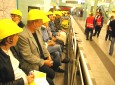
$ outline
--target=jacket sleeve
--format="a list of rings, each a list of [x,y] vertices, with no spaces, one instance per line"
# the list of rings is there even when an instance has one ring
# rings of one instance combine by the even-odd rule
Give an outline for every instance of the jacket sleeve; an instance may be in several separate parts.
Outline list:
[[[93,21],[94,29],[95,27],[95,17]]]
[[[21,77],[20,79],[9,82],[0,82],[0,85],[24,85],[24,81]]]
[[[102,22],[101,26],[103,26],[104,21],[104,17],[102,17]]]
[[[96,25],[96,20],[95,17],[93,22],[94,24],[94,29]]]
[[[87,26],[87,18],[86,18],[85,29]]]
[[[37,64],[41,66],[45,65],[44,64],[44,60],[40,58],[40,57],[33,54],[31,50],[30,45],[29,39],[21,35],[19,35],[19,40],[17,44],[18,46],[19,51],[20,49],[20,53],[24,59],[28,62],[32,64]]]

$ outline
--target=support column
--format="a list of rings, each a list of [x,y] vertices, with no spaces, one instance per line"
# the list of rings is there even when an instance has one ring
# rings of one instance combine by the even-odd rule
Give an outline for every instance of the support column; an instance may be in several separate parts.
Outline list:
[[[89,13],[90,11],[91,13],[91,6],[92,0],[86,0],[84,7],[83,18],[83,20],[85,20]]]
[[[93,12],[95,16],[96,12],[98,4],[98,0],[95,0],[94,7],[94,11]]]
[[[44,0],[44,10],[45,12],[49,11],[50,7],[51,0]]]
[[[114,4],[113,5],[114,1],[115,0],[110,0],[110,2],[108,10],[108,15],[110,18],[110,14],[112,13],[112,11]]]
[[[16,3],[17,7],[16,5],[17,9],[19,8],[18,5],[18,0],[16,0]]]

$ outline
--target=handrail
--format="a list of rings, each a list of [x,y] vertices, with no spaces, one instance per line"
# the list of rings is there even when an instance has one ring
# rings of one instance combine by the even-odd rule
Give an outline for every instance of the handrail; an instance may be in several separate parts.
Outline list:
[[[76,57],[76,63],[76,68],[79,68],[81,81],[81,85],[93,85],[92,82],[88,69],[87,64],[86,66],[86,62],[84,58],[84,54],[83,54],[82,50],[79,49],[79,46],[76,45],[78,44],[77,41],[74,40],[77,40],[75,36],[75,33],[73,33],[73,37],[72,41],[74,42],[72,42],[73,46],[73,52],[74,50],[73,56],[77,56]],[[79,50],[79,52],[75,52],[77,51],[78,48]],[[74,58],[75,58],[75,57],[72,57]],[[74,32],[74,31],[73,30],[73,32]],[[79,54],[76,54],[77,53]]]
[[[69,67],[70,69],[69,68],[70,73],[69,77],[70,75],[70,80],[69,78],[70,82],[69,81],[68,85],[77,85],[76,81],[75,83],[77,76],[75,75],[78,70],[80,74],[80,85],[93,85],[91,78],[89,73],[88,68],[86,64],[86,62],[84,58],[84,55],[78,44],[75,34],[74,26],[72,25],[71,29],[69,29],[69,32],[71,36],[68,36],[71,38],[67,39],[72,43],[67,44],[69,45],[69,50],[71,45],[72,47],[70,48],[74,50],[73,51],[72,54],[73,52],[72,57],[69,57],[74,61],[71,61],[71,63]],[[71,56],[70,54],[69,56]]]
[[[81,80],[81,85],[84,85],[83,76],[80,63],[79,63],[78,67],[79,67],[80,76]]]
[[[82,50],[79,50],[80,54],[80,62],[79,60],[81,68],[83,75],[84,79],[83,77],[84,83],[84,85],[93,85],[91,78],[89,73],[88,68],[86,64],[86,62],[84,58],[84,54],[83,54]]]

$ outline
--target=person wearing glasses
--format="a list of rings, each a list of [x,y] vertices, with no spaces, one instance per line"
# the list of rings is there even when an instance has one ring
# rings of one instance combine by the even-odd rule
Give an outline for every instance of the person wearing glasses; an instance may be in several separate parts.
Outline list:
[[[25,26],[21,20],[22,18],[22,12],[20,10],[14,9],[16,10],[12,10],[11,14],[10,14],[12,19],[19,27],[23,28]]]
[[[18,33],[22,32],[23,30],[23,29],[19,27],[16,23],[9,19],[2,19],[4,20],[0,20],[0,85],[28,85],[34,81],[34,74],[29,75],[27,76],[24,72],[19,66],[20,66],[20,63],[17,58],[20,56],[17,56],[17,54],[14,48],[14,47],[16,44],[18,40]]]

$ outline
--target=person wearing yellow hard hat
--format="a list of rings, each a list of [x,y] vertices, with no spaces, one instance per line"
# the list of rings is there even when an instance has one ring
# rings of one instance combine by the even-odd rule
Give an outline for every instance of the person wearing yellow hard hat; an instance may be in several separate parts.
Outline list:
[[[51,20],[47,17],[43,19],[43,24],[41,28],[41,32],[43,39],[43,40],[46,44],[47,48],[49,52],[52,56],[54,58],[52,58],[54,62],[53,64],[54,64],[52,68],[53,68],[53,70],[57,72],[64,73],[65,71],[64,70],[60,68],[61,64],[61,62],[62,50],[60,45],[56,43],[56,38],[54,37],[52,37],[51,33],[52,34],[48,25],[48,22]]]
[[[49,20],[50,18],[49,25],[49,26],[54,37],[55,35],[56,37],[56,28],[54,22],[56,15],[54,13],[50,15],[48,15]]]
[[[19,68],[19,63],[18,59],[19,55],[16,53],[18,53],[13,46],[15,46],[18,40],[18,33],[22,32],[24,30],[18,26],[17,25],[16,23],[9,19],[2,19],[4,20],[0,20],[0,84],[3,85],[27,85],[34,81],[34,76],[33,74],[28,76],[24,73],[22,69]]]
[[[23,28],[24,30],[23,32],[19,34],[19,40],[17,45],[22,56],[25,61],[25,65],[28,65],[28,69],[29,68],[32,70],[38,70],[43,72],[46,73],[47,77],[46,80],[47,78],[47,80],[50,85],[54,85],[54,82],[51,80],[54,78],[55,74],[55,72],[49,67],[53,66],[53,62],[50,56],[50,54],[47,49],[43,41],[42,36],[40,31],[41,25],[42,27],[44,17],[46,17],[46,14],[41,10],[35,9],[31,9],[28,14],[28,16],[27,25]]]
[[[56,16],[54,22],[56,28],[56,32],[57,31],[62,29],[60,20],[62,15],[62,13],[60,11],[56,11],[54,12]]]
[[[56,23],[55,18],[56,16],[54,12],[53,17],[49,17],[50,21],[49,22],[49,26],[53,36],[56,37],[59,42],[58,43],[62,45],[65,43],[64,42],[62,38],[64,37],[58,35],[60,35],[60,34],[57,29],[55,25],[55,21]],[[59,18],[59,20],[60,20],[60,19]],[[58,20],[57,19],[57,21],[58,21]],[[64,46],[62,46],[62,47],[63,47]]]
[[[66,33],[61,24],[62,22],[61,23],[62,19],[61,21],[62,15],[61,11],[57,11],[55,12],[56,16],[54,22],[56,29],[56,30],[58,33],[59,34],[58,39],[59,39],[64,42],[65,45],[66,43]],[[61,37],[62,37],[62,38],[61,39]]]
[[[47,28],[47,32],[46,30],[45,28],[43,31],[42,29],[43,33],[46,31],[47,33],[48,32],[50,39],[53,39],[51,40],[57,43],[56,45],[58,44],[59,45],[60,45],[60,46],[56,46],[54,44],[53,50],[53,51],[49,48],[47,49],[51,52],[56,51],[54,49],[55,49],[59,51],[60,55],[61,55],[62,52],[61,51],[62,49],[63,51],[63,46],[65,43],[65,38],[66,37],[62,36],[62,30],[59,34],[59,32],[56,32],[55,28],[56,30],[54,22],[55,18],[55,14],[53,14],[53,18],[50,18],[50,21],[48,21],[47,20],[49,19],[44,19],[43,22],[43,26],[44,24],[46,28]],[[67,59],[65,60],[66,59],[62,60],[62,63],[68,63],[69,61]],[[64,70],[59,68],[56,70],[59,72],[64,72]],[[47,40],[46,38],[47,38],[45,35],[45,34],[43,34],[44,39]],[[60,51],[60,47],[61,46],[61,49]],[[53,34],[52,35],[52,36],[49,35]],[[48,22],[44,22],[46,21],[47,21]],[[50,24],[47,24],[48,23]],[[56,48],[54,48],[54,47],[55,47]]]
[[[49,11],[45,14],[48,15],[53,15],[53,12],[51,11]]]
[[[22,12],[20,10],[14,9],[16,10],[12,10],[10,14],[11,14],[11,17],[14,22],[16,22],[16,25],[17,23],[19,27],[23,28],[25,26],[21,20],[22,18]]]
[[[86,36],[86,40],[87,40],[91,39],[89,40],[92,41],[93,32],[94,28],[94,23],[95,19],[93,15],[94,14],[90,12],[89,15],[86,20],[86,26],[85,24],[86,30],[85,28]],[[89,38],[89,33],[90,33],[90,37]]]
[[[48,11],[46,15],[47,15],[50,20],[53,19],[53,14],[54,16],[53,12],[49,11]]]

